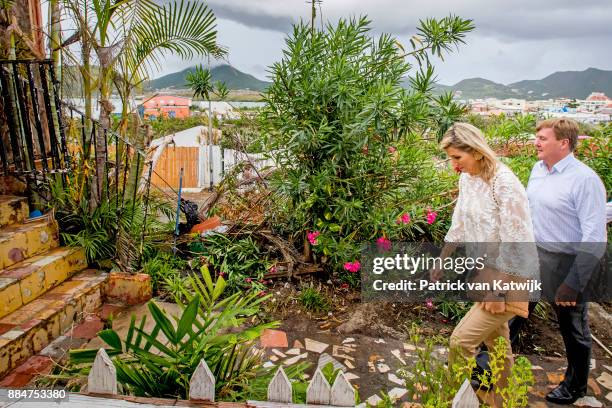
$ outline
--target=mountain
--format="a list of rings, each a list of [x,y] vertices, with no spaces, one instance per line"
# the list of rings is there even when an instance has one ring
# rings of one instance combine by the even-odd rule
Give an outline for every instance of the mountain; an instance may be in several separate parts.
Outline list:
[[[220,81],[225,83],[229,90],[243,90],[248,89],[256,91],[263,91],[270,83],[262,81],[249,74],[242,72],[231,66],[226,64],[214,66],[211,70],[211,74],[213,82]],[[196,67],[191,67],[184,70],[160,77],[149,82],[149,88],[154,89],[170,88],[179,89],[188,89],[185,78],[187,72],[194,71]]]
[[[490,97],[501,99],[510,98],[515,98],[532,100],[539,99],[547,99],[565,97],[573,99],[584,99],[592,92],[604,92],[607,96],[612,96],[612,71],[601,70],[594,68],[589,68],[583,71],[574,71],[556,72],[540,80],[524,80],[506,85],[480,78],[465,79],[452,86],[442,85],[436,85],[436,91],[440,93],[448,91],[457,92],[460,99],[474,99]]]

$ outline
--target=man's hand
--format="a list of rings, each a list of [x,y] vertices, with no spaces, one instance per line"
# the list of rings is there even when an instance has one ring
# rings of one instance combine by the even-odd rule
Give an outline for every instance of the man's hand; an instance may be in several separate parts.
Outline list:
[[[576,301],[578,296],[578,292],[573,289],[569,286],[564,283],[562,283],[559,287],[556,293],[555,298],[555,304],[559,306],[565,306],[567,307],[576,306]]]

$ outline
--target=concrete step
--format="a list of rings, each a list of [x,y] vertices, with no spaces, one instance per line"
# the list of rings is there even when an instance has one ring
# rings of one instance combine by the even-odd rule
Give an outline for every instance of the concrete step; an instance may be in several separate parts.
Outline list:
[[[27,198],[9,195],[0,195],[0,228],[13,224],[21,223],[28,218],[29,212]]]
[[[92,313],[102,305],[103,286],[109,274],[95,270],[86,270],[79,273],[10,314],[0,320],[0,377],[33,355],[39,352],[53,340],[69,330],[88,315]]]
[[[84,248],[73,247],[71,248],[56,248],[18,263],[0,272],[0,318],[5,316],[37,298],[43,293],[60,284],[77,272],[88,267]]]
[[[41,254],[59,246],[59,236],[57,222],[44,218],[36,221],[10,225],[0,230],[0,269],[5,269],[15,264],[39,254]]]

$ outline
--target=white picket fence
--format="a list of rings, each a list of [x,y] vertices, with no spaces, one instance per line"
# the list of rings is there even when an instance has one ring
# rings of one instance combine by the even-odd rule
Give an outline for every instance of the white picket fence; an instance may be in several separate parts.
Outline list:
[[[355,407],[355,390],[341,370],[331,386],[318,367],[307,388],[306,395],[306,405],[295,405],[292,400],[293,395],[291,382],[282,367],[279,367],[268,386],[267,393],[267,402],[253,401],[248,401],[248,406],[263,407],[287,407],[291,406],[300,407]],[[118,394],[118,386],[114,364],[103,348],[99,349],[89,374],[87,389],[88,393],[113,396]],[[189,401],[215,401],[215,378],[203,358],[190,379]],[[466,380],[452,401],[452,408],[476,408],[480,406],[479,401],[469,382]]]

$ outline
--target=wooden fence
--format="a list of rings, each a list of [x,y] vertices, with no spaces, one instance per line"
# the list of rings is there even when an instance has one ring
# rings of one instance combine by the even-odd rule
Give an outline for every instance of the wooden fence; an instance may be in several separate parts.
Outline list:
[[[292,385],[283,368],[279,367],[268,386],[267,393],[267,402],[253,401],[248,401],[246,406],[251,407],[312,407],[321,408],[321,406],[334,407],[355,407],[355,390],[341,370],[331,386],[318,367],[307,388],[306,395],[306,405],[293,404],[293,398]],[[99,349],[88,377],[88,393],[114,396],[118,395],[118,390],[115,366],[103,348]],[[189,402],[206,401],[215,402],[215,378],[203,358],[190,379]],[[452,408],[479,408],[480,404],[478,399],[468,380],[465,380],[452,402]]]

